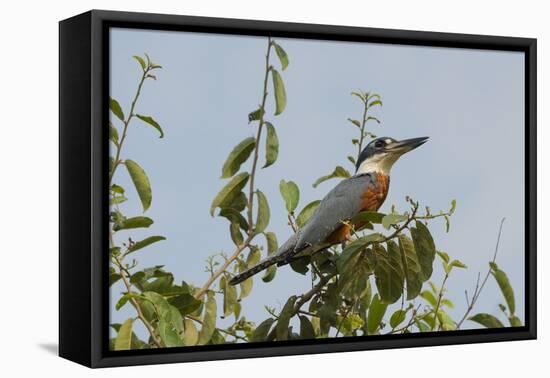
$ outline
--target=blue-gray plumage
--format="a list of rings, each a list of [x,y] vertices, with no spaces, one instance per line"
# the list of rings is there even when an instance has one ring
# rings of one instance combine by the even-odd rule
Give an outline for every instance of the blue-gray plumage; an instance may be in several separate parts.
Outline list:
[[[350,225],[349,221],[356,215],[362,211],[377,211],[384,201],[389,190],[389,171],[391,167],[400,156],[426,142],[428,138],[417,138],[400,141],[386,137],[376,139],[369,143],[362,152],[357,163],[355,175],[342,181],[325,196],[305,226],[299,230],[293,235],[279,248],[277,252],[263,260],[255,266],[233,277],[229,283],[233,285],[241,282],[274,264],[283,265],[287,264],[297,257],[317,252],[331,245],[346,241],[350,237],[351,226],[355,229],[361,228],[361,224]]]

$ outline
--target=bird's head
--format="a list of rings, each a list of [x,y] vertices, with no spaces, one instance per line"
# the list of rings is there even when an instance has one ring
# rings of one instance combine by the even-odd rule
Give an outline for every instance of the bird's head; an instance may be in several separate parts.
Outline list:
[[[356,164],[356,175],[372,172],[380,172],[386,175],[389,175],[390,170],[394,163],[404,154],[418,147],[427,141],[429,137],[422,137],[409,139],[398,141],[390,137],[380,137],[372,141],[363,149]]]

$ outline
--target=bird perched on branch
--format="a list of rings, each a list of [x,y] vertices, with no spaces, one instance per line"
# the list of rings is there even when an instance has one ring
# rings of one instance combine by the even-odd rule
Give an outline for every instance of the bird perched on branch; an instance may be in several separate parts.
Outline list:
[[[353,176],[342,181],[325,196],[307,223],[293,235],[272,255],[261,261],[256,265],[232,278],[229,283],[235,285],[264,270],[274,264],[285,265],[296,259],[322,250],[328,247],[348,240],[352,229],[359,230],[364,224],[349,224],[353,217],[364,211],[377,211],[385,201],[389,188],[391,166],[403,155],[427,142],[428,137],[422,137],[398,141],[389,137],[381,137],[370,142],[362,151],[356,165],[356,171]]]

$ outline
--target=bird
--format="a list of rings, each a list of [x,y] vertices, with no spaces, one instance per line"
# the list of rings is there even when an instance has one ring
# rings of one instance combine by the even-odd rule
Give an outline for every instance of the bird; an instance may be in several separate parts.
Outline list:
[[[350,239],[351,231],[360,229],[364,224],[350,224],[351,220],[359,213],[365,211],[377,212],[386,199],[389,189],[391,168],[400,157],[426,143],[430,137],[412,138],[398,141],[390,137],[379,137],[367,144],[361,152],[356,163],[354,175],[339,182],[321,201],[313,214],[304,226],[295,233],[273,254],[262,260],[254,266],[236,275],[229,281],[229,285],[236,285],[275,264],[279,266],[285,265],[298,258],[321,251],[333,245],[343,243]]]

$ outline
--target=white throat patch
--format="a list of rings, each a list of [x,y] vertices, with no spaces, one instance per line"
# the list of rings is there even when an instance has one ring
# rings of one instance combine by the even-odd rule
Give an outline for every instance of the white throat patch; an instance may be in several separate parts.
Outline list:
[[[383,153],[381,154],[377,154],[369,158],[362,162],[357,171],[356,175],[375,172],[379,172],[385,175],[389,176],[390,171],[393,165],[398,159],[400,155],[394,154]]]

